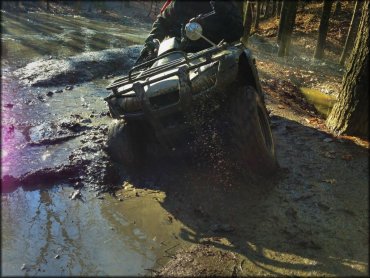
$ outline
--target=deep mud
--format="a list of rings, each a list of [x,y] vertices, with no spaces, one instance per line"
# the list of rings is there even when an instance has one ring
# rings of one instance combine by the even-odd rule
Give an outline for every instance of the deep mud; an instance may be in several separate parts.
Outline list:
[[[28,85],[35,86],[44,86],[42,87],[70,84],[75,84],[93,80],[97,78],[102,78],[108,75],[122,73],[130,69],[134,64],[143,46],[131,46],[123,49],[109,49],[101,51],[83,53],[75,56],[64,59],[50,59],[37,61],[33,62],[22,68],[15,71],[14,73],[17,78]]]
[[[96,83],[87,81],[113,73],[113,69],[108,66],[114,60],[123,72],[138,55],[139,48],[135,46],[126,50],[112,50],[78,55],[73,58],[42,60],[31,63],[16,72],[35,87],[13,84],[14,76],[9,72],[3,75],[3,88],[8,94],[3,97],[2,108],[6,113],[2,126],[2,142],[11,147],[2,153],[2,192],[14,192],[4,196],[6,214],[1,217],[10,225],[3,237],[7,240],[5,268],[9,273],[38,274],[46,269],[46,274],[94,275],[121,274],[136,275],[140,273],[168,276],[242,276],[253,275],[363,276],[368,274],[368,145],[359,139],[329,134],[324,125],[322,117],[300,92],[299,86],[320,88],[325,80],[334,96],[338,87],[340,69],[306,60],[272,60],[274,46],[270,41],[252,41],[251,46],[256,52],[258,66],[270,116],[280,168],[276,176],[270,178],[244,177],[229,172],[227,165],[218,166],[223,154],[217,147],[209,145],[196,161],[175,156],[148,161],[137,169],[129,171],[110,161],[105,151],[107,126],[111,119],[107,116],[107,108],[102,99],[108,93],[103,89],[114,77]],[[28,205],[27,196],[40,192],[40,203],[30,205],[32,210],[22,206],[22,201]],[[309,79],[324,71],[333,73],[330,78]],[[293,81],[281,73],[285,70],[296,73]],[[66,188],[49,189],[46,185],[65,184]],[[19,240],[11,219],[16,214]],[[34,232],[34,227],[45,227],[48,237],[43,236],[43,228]],[[27,250],[25,257],[13,250]],[[296,71],[297,64],[306,66],[300,71]],[[39,239],[22,241],[31,235]],[[16,256],[15,265],[8,258]],[[18,205],[23,209],[21,214],[17,213]],[[30,193],[23,194],[19,186]],[[28,251],[37,245],[36,251]]]

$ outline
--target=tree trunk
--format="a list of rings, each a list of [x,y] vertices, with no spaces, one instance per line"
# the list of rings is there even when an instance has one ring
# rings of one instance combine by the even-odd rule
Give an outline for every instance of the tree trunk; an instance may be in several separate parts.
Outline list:
[[[282,29],[281,36],[281,38],[279,46],[278,55],[279,57],[286,56],[290,53],[289,52],[291,41],[291,37],[295,23],[296,14],[297,12],[298,2],[296,1],[290,1],[288,0],[283,2],[283,5],[286,5],[286,14],[285,19],[282,23],[281,29],[279,25],[279,30]]]
[[[337,0],[335,4],[335,8],[333,13],[333,17],[334,17],[338,16],[341,11],[341,2],[338,0]]]
[[[277,12],[276,13],[277,4],[277,0],[273,0],[272,5],[272,7],[271,16],[275,16]]]
[[[337,102],[334,106],[326,122],[327,126],[333,131],[342,134],[361,136],[368,138],[369,136],[368,120],[369,104],[368,92],[369,86],[369,45],[370,41],[369,34],[369,28],[370,24],[369,15],[369,0],[363,2],[362,14],[359,27],[355,41],[355,46],[351,54],[349,62],[349,66],[343,78],[342,85]]]
[[[287,1],[283,1],[281,5],[281,9],[279,22],[277,38],[277,42],[280,43],[282,34],[285,27],[285,23],[287,14],[287,8],[288,6]]]
[[[243,42],[246,44],[250,35],[253,19],[252,14],[252,6],[250,1],[247,1],[245,9],[243,26],[244,26],[243,38]]]
[[[357,19],[360,18],[356,16],[357,11],[360,5],[360,0],[357,0],[355,4],[349,30],[347,36],[343,50],[341,56],[340,61],[340,65],[342,65],[343,66],[347,57],[349,50],[353,44],[355,34],[356,30],[358,27],[359,20]]]
[[[316,59],[322,59],[324,55],[324,51],[325,47],[327,34],[329,23],[330,14],[332,6],[332,0],[324,0],[324,2],[322,12],[319,29],[319,33],[316,48],[314,55],[315,60]]]
[[[256,31],[259,27],[260,11],[261,6],[261,2],[259,1],[257,1],[256,9],[256,13],[254,14],[256,14],[255,19],[254,28]]]
[[[282,0],[277,0],[276,16],[276,17],[281,16],[282,8]]]

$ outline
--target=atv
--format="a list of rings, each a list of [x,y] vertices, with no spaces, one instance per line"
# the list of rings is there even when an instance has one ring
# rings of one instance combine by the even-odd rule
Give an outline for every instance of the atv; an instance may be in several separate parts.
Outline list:
[[[129,71],[128,75],[116,80],[106,88],[113,92],[106,98],[111,116],[113,120],[108,129],[107,150],[112,159],[127,166],[134,166],[140,164],[148,151],[150,145],[157,144],[163,147],[170,152],[182,145],[191,145],[194,126],[194,111],[205,103],[216,103],[212,118],[218,120],[218,115],[222,115],[218,121],[226,124],[221,128],[231,148],[229,152],[233,160],[238,160],[241,167],[263,175],[274,172],[277,168],[274,144],[263,94],[254,60],[249,49],[240,42],[228,43],[222,41],[216,45],[203,35],[201,26],[196,20],[190,20],[183,29],[183,38],[168,38],[161,42],[156,52],[156,57],[145,61],[136,65]],[[181,46],[183,41],[203,39],[210,43],[210,47],[195,53],[184,53]]]

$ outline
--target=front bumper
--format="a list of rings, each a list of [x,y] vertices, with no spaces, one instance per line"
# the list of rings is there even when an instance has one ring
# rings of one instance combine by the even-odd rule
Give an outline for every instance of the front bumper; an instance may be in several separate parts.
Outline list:
[[[106,98],[112,117],[128,120],[143,119],[149,122],[154,129],[158,139],[164,140],[176,136],[189,128],[186,116],[190,114],[193,105],[197,103],[198,99],[206,99],[221,91],[224,92],[236,79],[238,71],[238,58],[242,50],[242,46],[228,46],[226,45],[214,47],[197,53],[180,61],[178,66],[175,61],[167,63],[173,66],[166,69],[166,65],[158,66],[157,72],[154,67],[135,75],[130,72],[129,76],[124,79],[118,79],[107,88],[114,92]],[[148,75],[148,71],[153,73]]]

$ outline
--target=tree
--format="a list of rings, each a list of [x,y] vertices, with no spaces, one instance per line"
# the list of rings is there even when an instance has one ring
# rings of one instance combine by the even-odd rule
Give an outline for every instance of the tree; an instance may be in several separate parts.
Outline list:
[[[245,5],[243,21],[244,32],[243,33],[243,42],[246,43],[247,43],[248,39],[249,38],[252,25],[252,19],[253,21],[252,12],[252,6],[251,1],[247,1]]]
[[[259,1],[257,1],[255,17],[254,29],[257,30],[259,27],[260,12],[261,6],[261,2]]]
[[[281,4],[281,11],[279,11],[280,15],[278,30],[277,38],[277,42],[280,43],[282,34],[285,27],[286,16],[287,14],[287,10],[288,4],[287,6],[287,1],[283,1]]]
[[[335,4],[334,12],[333,13],[333,17],[334,17],[338,16],[341,11],[341,2],[338,0],[337,0]]]
[[[324,0],[324,1],[321,18],[320,22],[318,38],[316,48],[314,55],[315,60],[316,59],[321,59],[323,58],[326,41],[327,33],[329,24],[329,20],[332,6],[333,3],[332,0]]]
[[[282,0],[277,0],[276,15],[276,17],[281,16],[282,6]]]
[[[272,4],[272,8],[271,15],[274,16],[277,14],[277,0],[273,0]]]
[[[353,46],[354,36],[355,38],[355,32],[358,27],[359,21],[359,17],[356,16],[357,12],[358,9],[361,4],[359,0],[357,0],[354,7],[351,21],[350,26],[345,43],[341,56],[340,61],[340,65],[344,65],[346,59],[351,46]]]
[[[293,30],[294,27],[298,3],[299,2],[295,1],[284,0],[283,3],[281,18],[279,26],[279,30],[281,38],[280,37],[279,46],[278,55],[279,57],[286,56],[289,54],[290,45],[291,41],[291,37]]]
[[[370,28],[369,11],[369,0],[365,0],[363,3],[363,8],[354,48],[349,59],[349,66],[344,75],[337,102],[334,106],[326,122],[327,126],[333,131],[342,134],[362,136],[369,137],[368,119],[369,105],[369,45],[370,41],[369,34]]]

